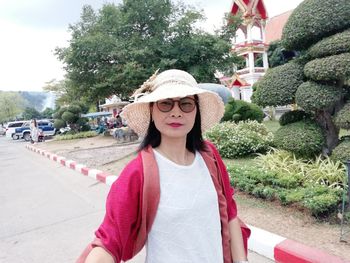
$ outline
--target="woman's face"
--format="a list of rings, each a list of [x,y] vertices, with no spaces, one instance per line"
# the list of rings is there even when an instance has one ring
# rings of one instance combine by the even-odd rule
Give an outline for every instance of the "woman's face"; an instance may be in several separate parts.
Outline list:
[[[195,118],[197,111],[196,105],[194,105],[194,109],[192,111],[193,105],[195,103],[194,96],[190,96],[183,98],[174,98],[155,102],[151,108],[152,118],[156,127],[161,133],[162,137],[177,138],[181,138],[186,137],[193,127],[194,126]],[[178,106],[181,104],[182,109]],[[174,103],[173,107],[170,106]]]

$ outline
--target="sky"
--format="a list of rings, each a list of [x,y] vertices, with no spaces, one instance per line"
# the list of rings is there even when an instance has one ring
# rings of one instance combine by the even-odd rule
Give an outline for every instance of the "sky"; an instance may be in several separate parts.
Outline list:
[[[122,1],[120,0],[5,0],[0,0],[0,32],[1,36],[0,45],[0,90],[7,91],[41,91],[45,83],[54,79],[59,80],[64,78],[63,64],[57,58],[54,54],[55,47],[60,47],[67,46],[70,35],[68,31],[69,24],[74,24],[79,21],[80,15],[83,5],[90,5],[97,11],[102,5],[108,2],[119,3]],[[229,12],[233,2],[232,0],[183,0],[183,2],[193,5],[203,10],[207,19],[203,26],[209,30],[220,27],[225,12]],[[269,18],[294,8],[304,0],[264,0]]]

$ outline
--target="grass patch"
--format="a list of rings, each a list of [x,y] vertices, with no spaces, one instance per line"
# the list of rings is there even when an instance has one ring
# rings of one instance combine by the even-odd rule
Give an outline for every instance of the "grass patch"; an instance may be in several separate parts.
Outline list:
[[[274,120],[267,120],[269,121],[264,121],[263,123],[267,128],[270,132],[275,133],[280,127],[280,125],[278,121],[277,120],[273,121]]]
[[[247,166],[251,165],[255,163],[254,158],[255,160],[255,156],[246,156],[248,157],[240,158],[230,159],[224,158],[223,160],[226,166],[231,166],[229,165],[237,166],[235,165],[242,166]]]

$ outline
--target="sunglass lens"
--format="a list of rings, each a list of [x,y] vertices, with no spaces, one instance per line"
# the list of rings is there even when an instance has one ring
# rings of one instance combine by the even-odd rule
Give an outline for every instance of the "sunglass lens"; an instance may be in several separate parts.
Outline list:
[[[192,112],[194,110],[195,106],[195,101],[193,99],[189,98],[182,98],[184,99],[180,99],[179,105],[181,110],[186,113]]]
[[[167,100],[162,100],[157,102],[157,105],[160,111],[164,112],[168,112],[169,111],[173,108],[174,102],[174,101],[170,99],[165,99]]]

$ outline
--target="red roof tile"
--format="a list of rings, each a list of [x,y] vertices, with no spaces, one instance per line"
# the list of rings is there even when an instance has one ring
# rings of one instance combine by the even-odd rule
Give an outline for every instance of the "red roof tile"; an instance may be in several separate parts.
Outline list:
[[[268,20],[266,25],[265,32],[266,43],[268,44],[273,41],[281,39],[282,33],[283,28],[287,21],[293,10],[291,10],[286,12],[279,15],[273,17]]]

